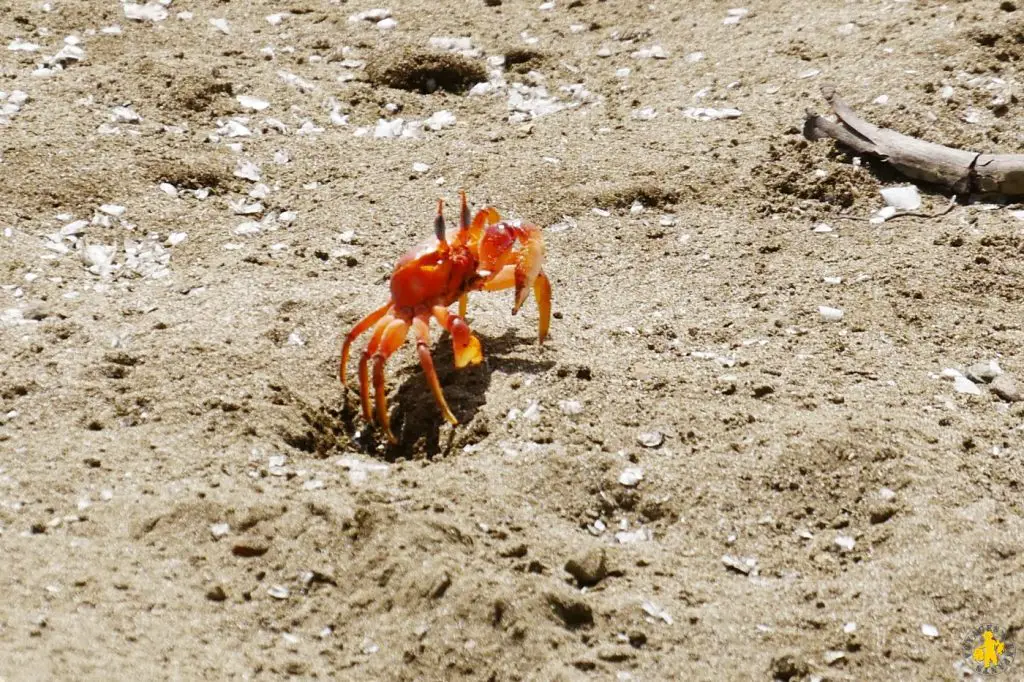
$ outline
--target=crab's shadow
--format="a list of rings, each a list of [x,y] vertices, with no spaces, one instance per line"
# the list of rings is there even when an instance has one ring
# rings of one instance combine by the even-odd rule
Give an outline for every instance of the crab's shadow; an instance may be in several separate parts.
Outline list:
[[[477,333],[483,346],[484,360],[480,365],[456,369],[450,339],[446,334],[432,348],[434,364],[447,402],[459,424],[453,428],[448,426],[428,386],[419,363],[408,363],[392,375],[400,384],[390,399],[392,429],[398,439],[397,444],[387,444],[376,429],[365,429],[364,433],[378,441],[367,444],[371,450],[381,451],[374,447],[378,443],[385,445],[381,455],[388,461],[447,455],[456,447],[472,444],[487,435],[487,424],[473,421],[486,398],[494,372],[537,374],[550,369],[555,363],[549,360],[531,360],[510,356],[518,349],[529,346],[537,348],[536,337],[520,336],[512,329],[498,337]]]

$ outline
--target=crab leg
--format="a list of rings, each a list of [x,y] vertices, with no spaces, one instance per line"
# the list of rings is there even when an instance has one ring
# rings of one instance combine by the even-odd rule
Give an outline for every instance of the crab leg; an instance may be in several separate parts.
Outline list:
[[[459,299],[459,317],[465,317],[467,312],[468,304],[468,294],[462,294]]]
[[[370,386],[369,367],[369,362],[376,352],[379,346],[385,330],[394,319],[393,315],[389,313],[383,317],[377,322],[371,339],[361,356],[359,364],[359,385],[362,410],[365,421],[373,424],[369,390]]]
[[[456,368],[461,368],[471,365],[479,364],[483,359],[481,345],[477,337],[471,333],[470,329],[462,317],[450,314],[444,306],[435,306],[432,310],[432,314],[438,321],[440,325],[448,331],[452,338],[454,356]]]
[[[387,404],[384,370],[387,359],[401,346],[405,339],[409,325],[404,319],[393,319],[383,331],[380,343],[373,356],[374,363],[373,374],[377,420],[384,430],[390,442],[394,444],[398,442],[390,428]]]
[[[414,317],[413,327],[417,336],[417,349],[424,374],[436,401],[445,419],[450,423],[454,425],[458,423],[446,402],[435,370],[430,351],[429,318],[425,315]]]
[[[390,299],[387,304],[367,315],[359,321],[346,337],[342,345],[339,376],[343,386],[347,391],[346,380],[346,369],[350,354],[351,345],[355,340],[359,336],[376,323],[390,310],[391,304]]]

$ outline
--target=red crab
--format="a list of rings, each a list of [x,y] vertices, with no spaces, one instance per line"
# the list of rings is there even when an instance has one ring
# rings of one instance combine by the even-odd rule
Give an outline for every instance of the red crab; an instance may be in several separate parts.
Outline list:
[[[539,309],[539,341],[543,342],[547,334],[550,317],[550,283],[543,271],[545,252],[541,230],[533,225],[518,226],[501,220],[498,211],[492,207],[482,208],[471,220],[465,193],[460,191],[461,207],[458,230],[447,231],[443,213],[444,201],[439,199],[434,226],[434,235],[402,256],[397,263],[390,280],[391,297],[387,303],[360,320],[344,339],[341,352],[340,380],[346,388],[346,371],[351,345],[358,336],[373,326],[373,334],[359,361],[359,381],[363,418],[373,424],[369,387],[371,361],[375,394],[376,420],[383,428],[390,442],[398,443],[391,430],[387,407],[384,371],[386,360],[403,344],[410,326],[415,330],[419,359],[428,383],[444,418],[453,425],[458,423],[446,402],[430,354],[429,322],[432,316],[451,335],[456,368],[479,364],[483,357],[480,341],[471,332],[464,318],[469,292],[479,290],[492,291],[515,287],[514,315],[525,301],[532,286]],[[458,299],[459,315],[452,315],[447,308]]]

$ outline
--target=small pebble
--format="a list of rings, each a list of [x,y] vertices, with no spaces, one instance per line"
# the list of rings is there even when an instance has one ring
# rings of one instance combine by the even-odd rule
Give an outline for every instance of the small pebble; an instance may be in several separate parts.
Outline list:
[[[880,190],[882,196],[888,206],[899,210],[914,211],[921,207],[921,199],[917,187],[913,185],[904,185],[906,186],[891,187]]]
[[[854,538],[848,536],[842,535],[838,535],[835,539],[835,544],[845,551],[851,551],[854,547],[856,543]]]
[[[832,665],[844,659],[846,655],[843,651],[835,650],[826,650],[823,655],[823,659],[827,665]]]
[[[606,553],[604,548],[592,548],[583,554],[569,559],[566,563],[564,568],[577,582],[579,587],[589,587],[597,584],[607,576]]]
[[[981,389],[976,384],[966,377],[962,375],[954,376],[954,390],[959,393],[970,395],[981,395]]]
[[[618,482],[625,487],[635,487],[643,478],[643,470],[637,467],[628,467],[619,475]]]
[[[1017,382],[1011,375],[1005,374],[1001,374],[991,381],[990,390],[1003,400],[1009,402],[1019,402],[1024,401],[1024,396]]]
[[[581,402],[577,400],[563,400],[558,403],[559,408],[564,414],[571,415],[579,414],[584,410]]]
[[[997,377],[1003,373],[996,360],[992,360],[976,363],[967,368],[966,375],[969,379],[976,383],[990,383]]]
[[[209,24],[227,36],[231,33],[230,28],[228,21],[224,18],[214,18],[209,20]]]
[[[276,599],[283,600],[288,598],[290,594],[289,588],[279,585],[274,585],[267,590],[267,593],[272,597]]]
[[[229,534],[231,529],[229,523],[218,523],[210,525],[210,530],[212,535],[215,539],[219,539]]]
[[[821,318],[827,322],[835,322],[840,321],[844,318],[844,313],[842,309],[826,306],[819,306],[818,311]]]
[[[665,609],[650,601],[644,601],[642,604],[642,608],[645,613],[654,618],[662,620],[668,625],[672,625],[674,621],[670,614]]]
[[[664,436],[660,431],[652,430],[653,431],[640,432],[637,436],[637,441],[646,448],[656,448],[662,445],[664,441]]]
[[[939,634],[938,628],[931,624],[925,623],[921,625],[921,631],[924,636],[931,638],[937,638]]]
[[[105,204],[99,207],[99,211],[105,214],[115,217],[120,217],[126,212],[126,208],[123,206],[111,204]]]
[[[757,565],[757,560],[752,557],[738,557],[728,554],[722,556],[722,562],[727,568],[745,575],[751,574],[755,569]]]

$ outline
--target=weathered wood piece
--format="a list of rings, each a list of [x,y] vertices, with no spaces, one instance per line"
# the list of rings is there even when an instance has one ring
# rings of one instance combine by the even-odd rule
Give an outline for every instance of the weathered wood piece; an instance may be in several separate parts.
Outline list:
[[[811,111],[807,112],[803,132],[805,137],[810,140],[833,139],[857,153],[878,157],[903,174],[911,178],[944,187],[959,195],[978,194],[1024,195],[1024,154],[989,154],[956,149],[908,136],[887,128],[880,128],[864,120],[837,95],[832,84],[824,84],[821,91],[839,120],[833,122]]]

